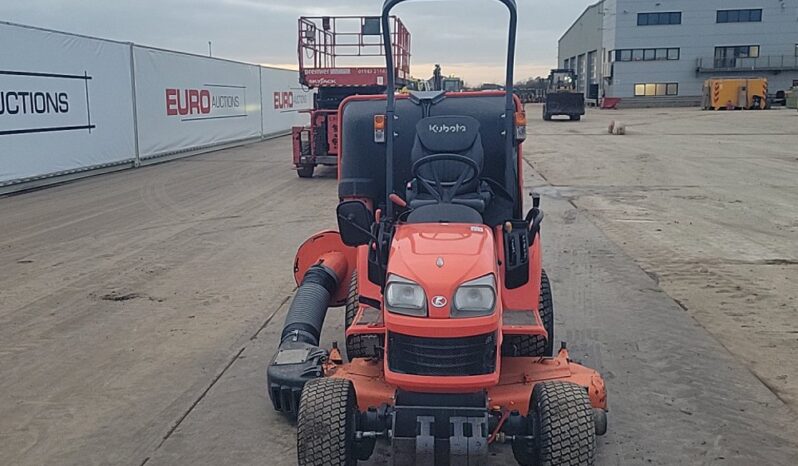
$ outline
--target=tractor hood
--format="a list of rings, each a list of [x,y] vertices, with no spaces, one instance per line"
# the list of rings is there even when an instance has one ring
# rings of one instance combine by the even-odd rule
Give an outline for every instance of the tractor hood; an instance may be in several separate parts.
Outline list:
[[[495,245],[491,229],[483,225],[426,223],[398,225],[393,238],[388,264],[388,274],[395,274],[418,283],[425,291],[429,318],[450,318],[450,306],[457,288],[463,283],[492,273],[499,281],[496,260]]]

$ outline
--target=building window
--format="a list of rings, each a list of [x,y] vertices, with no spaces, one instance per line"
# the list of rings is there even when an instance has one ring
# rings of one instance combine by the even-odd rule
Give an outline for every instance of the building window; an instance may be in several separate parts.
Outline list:
[[[615,61],[637,61],[680,60],[680,48],[653,48],[651,49],[623,49],[615,51]]]
[[[639,13],[637,19],[638,26],[665,25],[676,25],[681,24],[682,20],[681,16],[682,16],[681,12],[656,12],[654,13]]]
[[[626,50],[620,50],[616,51],[617,53],[617,61],[631,61],[632,57],[632,51],[628,49]]]
[[[762,9],[736,9],[734,10],[718,10],[716,23],[727,23],[750,22],[762,22]]]
[[[634,96],[639,97],[666,96],[673,96],[678,95],[678,83],[636,83],[634,89]]]
[[[736,67],[739,59],[758,58],[760,54],[760,47],[757,45],[749,45],[745,46],[724,46],[715,48],[715,68],[731,68]]]

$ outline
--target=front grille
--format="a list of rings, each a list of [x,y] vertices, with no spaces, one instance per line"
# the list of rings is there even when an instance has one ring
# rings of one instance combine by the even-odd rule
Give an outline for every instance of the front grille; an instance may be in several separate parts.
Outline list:
[[[418,337],[389,332],[387,352],[389,369],[393,372],[413,375],[434,376],[465,376],[489,374],[494,372],[496,367],[496,354],[497,346],[495,333],[486,334],[468,337],[448,338],[432,338]]]

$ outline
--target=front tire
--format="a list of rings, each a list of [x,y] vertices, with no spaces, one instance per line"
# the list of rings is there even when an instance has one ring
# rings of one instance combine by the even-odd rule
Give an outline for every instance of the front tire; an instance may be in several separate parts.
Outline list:
[[[357,408],[356,394],[350,380],[338,378],[321,378],[308,381],[303,388],[299,408],[297,423],[297,453],[299,466],[354,466],[357,462],[355,455],[355,439]]]
[[[553,296],[549,279],[544,269],[541,273],[541,278],[539,302],[539,312],[543,325],[546,330],[548,335],[548,339],[538,335],[505,335],[502,346],[502,356],[540,357],[553,355],[554,339],[554,317]]]
[[[513,443],[513,451],[517,461],[524,466],[553,466],[557,465],[570,466],[592,466],[595,460],[596,442],[596,429],[592,407],[587,393],[583,387],[569,382],[552,381],[538,383],[533,390],[530,406],[529,425],[533,433],[534,440],[521,439]]]

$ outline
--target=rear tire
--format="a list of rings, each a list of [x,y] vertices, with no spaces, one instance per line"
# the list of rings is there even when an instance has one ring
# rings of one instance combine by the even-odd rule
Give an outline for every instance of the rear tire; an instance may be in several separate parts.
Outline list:
[[[529,427],[533,434],[534,440],[523,439],[513,443],[513,453],[520,465],[552,466],[556,465],[573,466],[592,466],[595,460],[596,438],[593,410],[587,393],[583,387],[569,382],[552,381],[538,383],[533,390],[530,406]]]
[[[315,167],[314,165],[299,165],[297,168],[297,173],[300,178],[311,178],[313,175]],[[311,155],[311,145],[309,141],[301,141],[300,152],[303,157],[307,157]]]
[[[315,166],[313,165],[300,165],[297,169],[297,175],[301,178],[312,178],[314,172]]]
[[[373,340],[380,337],[377,335],[354,335],[346,339],[346,351],[348,360],[350,361],[355,358],[368,358],[375,357],[374,345],[378,343]],[[359,305],[359,301],[357,271],[355,270],[352,274],[345,307],[345,329],[348,329],[353,323],[357,313]]]
[[[299,408],[297,424],[297,457],[299,466],[354,466],[357,462],[355,455],[355,439],[357,408],[356,394],[350,380],[338,378],[321,378],[308,381],[303,388]]]
[[[539,312],[544,327],[548,334],[548,339],[538,335],[505,335],[502,346],[502,356],[536,357],[549,356],[553,356],[554,338],[554,316],[553,297],[550,282],[544,269],[541,273],[541,278],[539,304]]]
[[[570,115],[570,120],[573,121],[580,121],[581,119],[581,115]]]

